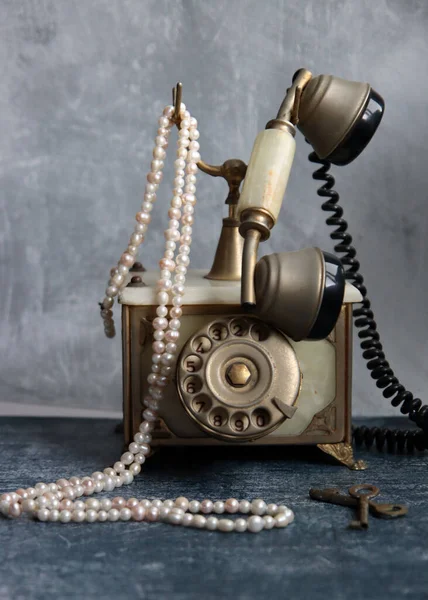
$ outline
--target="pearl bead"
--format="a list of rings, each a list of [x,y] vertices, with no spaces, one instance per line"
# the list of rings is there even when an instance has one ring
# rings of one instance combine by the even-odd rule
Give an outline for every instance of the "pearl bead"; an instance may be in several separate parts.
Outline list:
[[[138,475],[141,471],[141,465],[135,462],[129,466],[129,470],[132,474],[134,476]],[[148,411],[143,411],[146,412]]]
[[[170,118],[174,115],[175,110],[174,106],[170,105],[169,105],[165,107],[163,111],[163,115]]]
[[[239,502],[237,499],[233,498],[229,498],[225,503],[225,511],[231,514],[238,512],[239,508]]]
[[[155,184],[159,184],[162,180],[163,175],[161,171],[154,171],[156,172],[152,172],[148,173],[147,177],[147,181],[150,183]]]
[[[166,155],[166,154],[165,150],[161,147],[160,146],[156,146],[153,151],[153,158],[156,159],[161,160],[165,159]]]
[[[153,172],[160,171],[164,168],[164,161],[162,160],[153,159],[151,163],[151,169]]]
[[[118,521],[119,519],[120,514],[118,510],[114,508],[113,508],[108,511],[108,520],[112,522]]]
[[[156,506],[151,506],[146,512],[146,519],[151,522],[154,522],[158,520],[160,515],[159,514],[159,510]]]
[[[151,450],[150,445],[147,443],[143,443],[139,444],[140,454],[141,452],[144,456],[148,456],[150,454]]]
[[[141,453],[137,453],[134,457],[134,461],[140,465],[144,464],[145,460],[146,460],[145,456]]]
[[[166,305],[168,303],[169,299],[169,294],[165,291],[159,291],[157,295],[157,302],[162,305]]]
[[[182,158],[179,158],[174,161],[174,164],[176,171],[179,170],[184,170],[186,165],[186,161]],[[184,186],[184,181],[183,184]],[[187,156],[187,153],[186,154]]]
[[[142,210],[142,212],[150,213],[153,209],[153,204],[150,202],[144,201],[141,206]],[[138,243],[140,244],[142,241],[142,240]],[[131,243],[133,243],[132,241]]]
[[[68,523],[70,522],[72,517],[72,513],[69,510],[65,509],[66,510],[61,510],[59,514],[59,521],[62,523]]]
[[[137,223],[136,224],[134,227],[134,230],[136,233],[143,234],[147,231],[147,224]]]
[[[205,517],[199,514],[195,514],[193,517],[192,526],[197,528],[200,529],[204,528],[205,527],[206,519]]]
[[[112,478],[107,476],[105,479],[104,484],[104,490],[107,491],[111,491],[115,488],[115,484]]]
[[[189,136],[191,140],[195,140],[199,139],[200,135],[198,130],[192,128],[190,131],[190,136]]]
[[[198,513],[200,510],[200,502],[196,501],[197,500],[192,500],[189,504],[188,510],[192,513]]]
[[[128,267],[132,267],[132,266],[134,262],[134,258],[131,254],[127,253],[123,253],[120,259],[120,263],[125,266]],[[143,213],[138,213],[141,214]]]
[[[244,514],[248,514],[250,512],[251,508],[251,504],[250,502],[246,500],[243,500],[239,502],[239,511],[237,511]]]
[[[137,221],[143,224],[149,224],[151,220],[151,216],[149,213],[142,211],[137,213],[135,218],[136,218]],[[124,263],[122,264],[126,264],[128,263]],[[132,264],[129,266],[132,266],[133,262]]]
[[[216,517],[212,516],[206,519],[205,528],[211,531],[212,531],[216,530],[218,527],[218,520]]]
[[[104,522],[108,520],[108,513],[104,510],[102,510],[98,512],[98,522]]]
[[[218,530],[222,531],[223,532],[229,532],[233,531],[234,527],[234,523],[232,520],[228,519],[220,519],[218,522]]]
[[[256,499],[252,501],[251,506],[251,510],[253,514],[258,515],[264,515],[266,513],[267,507],[266,503],[261,499]]]
[[[211,513],[213,510],[213,503],[211,500],[207,499],[206,499],[202,501],[200,505],[200,509],[202,513],[207,514]]]
[[[178,320],[180,319],[171,319],[169,323],[169,326],[171,330],[178,330],[181,326],[181,322]]]
[[[225,512],[225,503],[222,501],[216,501],[213,506],[214,512],[217,514],[221,514]]]
[[[262,530],[264,526],[264,522],[262,518],[261,517],[257,515],[252,515],[254,516],[249,517],[247,524],[248,528],[249,531],[253,533],[257,533],[261,531]]]
[[[275,519],[274,517],[270,515],[267,515],[263,517],[264,525],[264,529],[272,529],[275,525]]]
[[[179,338],[180,334],[179,331],[172,330],[168,330],[165,334],[165,339],[169,342],[176,342]]]
[[[97,521],[98,517],[98,515],[97,511],[90,509],[86,511],[86,521],[91,523]]]
[[[49,510],[45,508],[44,508],[37,510],[37,516],[38,520],[44,522],[48,520],[49,514]]]
[[[194,150],[189,150],[187,158],[188,160],[196,163],[200,161],[201,160],[201,156],[200,153]]]
[[[123,482],[123,485],[128,485],[132,483],[134,479],[134,476],[130,471],[126,470],[123,474],[122,472],[121,478]]]
[[[114,467],[113,467],[116,472],[117,473],[119,474],[125,470],[125,466],[121,461],[117,461],[114,465]]]
[[[36,508],[36,504],[35,500],[31,499],[25,499],[22,503],[22,510],[25,512],[33,512]]]
[[[125,521],[129,521],[131,518],[132,512],[131,514],[131,509],[125,507],[120,510],[120,520]]]
[[[165,136],[156,136],[155,141],[156,146],[164,148],[168,146],[168,141]]]
[[[134,506],[131,510],[131,516],[132,520],[137,521],[141,521],[144,519],[145,513],[146,513],[145,508],[140,505],[136,506]]]
[[[245,532],[247,529],[247,522],[246,520],[242,518],[238,518],[234,523],[234,527],[235,531],[240,532],[238,533]]]
[[[180,318],[182,315],[183,310],[179,307],[175,306],[170,310],[170,316],[173,318]]]
[[[169,117],[173,115],[165,115],[165,111],[164,114],[164,116],[162,116],[158,119],[158,123],[160,127],[168,127],[171,125]]]
[[[72,521],[77,522],[83,522],[85,519],[85,511],[83,510],[74,510],[72,513]]]
[[[181,525],[183,518],[184,515],[179,513],[175,513],[171,511],[168,515],[167,517],[167,521],[171,524],[176,525]]]
[[[153,320],[152,324],[155,329],[165,329],[168,325],[168,321],[166,318],[162,317],[158,317]],[[165,346],[160,342],[156,342],[156,347]],[[163,350],[158,351],[154,349],[155,352],[162,352]]]
[[[193,150],[198,151],[200,149],[200,145],[198,141],[192,140],[189,145],[189,150]]]
[[[288,524],[288,520],[286,515],[284,512],[280,512],[274,517],[275,521],[275,527],[280,528],[286,527]]]
[[[182,509],[184,511],[188,511],[189,501],[186,497],[180,496],[175,501],[175,506],[178,508]]]
[[[185,513],[182,520],[182,526],[187,527],[192,525],[193,523],[194,515],[193,515],[189,513]]]

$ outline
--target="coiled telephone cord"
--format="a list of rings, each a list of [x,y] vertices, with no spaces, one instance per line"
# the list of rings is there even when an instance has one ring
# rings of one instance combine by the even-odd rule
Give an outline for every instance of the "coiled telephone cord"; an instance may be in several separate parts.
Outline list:
[[[428,448],[428,406],[422,404],[421,399],[417,398],[403,386],[395,375],[385,356],[374,316],[361,273],[356,250],[352,245],[353,239],[348,230],[348,223],[343,217],[344,212],[339,203],[339,195],[333,188],[336,180],[329,172],[331,164],[328,160],[320,159],[315,152],[311,152],[308,157],[310,162],[321,165],[313,174],[313,179],[325,182],[317,191],[318,196],[326,199],[321,207],[323,211],[333,213],[325,219],[327,225],[335,228],[329,235],[335,243],[334,250],[339,256],[345,268],[345,276],[361,293],[363,300],[359,307],[352,310],[358,332],[363,357],[367,362],[367,367],[376,383],[377,387],[381,389],[384,397],[391,400],[392,405],[400,408],[401,413],[405,414],[421,429],[403,430],[361,426],[352,428],[354,440],[357,445],[365,444],[370,449],[374,443],[379,451],[385,448],[390,452],[403,451],[413,452],[414,449],[422,451]]]

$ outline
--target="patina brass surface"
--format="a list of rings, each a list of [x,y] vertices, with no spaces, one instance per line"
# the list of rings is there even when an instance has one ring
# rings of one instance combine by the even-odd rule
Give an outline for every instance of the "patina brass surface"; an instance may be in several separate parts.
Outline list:
[[[334,456],[340,464],[348,464],[352,466],[355,462],[352,455],[351,438],[351,397],[352,345],[352,305],[344,305],[335,329],[328,338],[335,348],[336,364],[336,393],[331,403],[315,415],[304,431],[297,435],[278,435],[277,431],[250,442],[242,442],[254,445],[320,445],[323,451]],[[156,315],[156,306],[122,306],[124,370],[124,430],[126,443],[130,443],[141,422],[143,387],[147,374],[141,367],[141,360],[144,350],[149,347],[152,333],[151,322]],[[153,434],[153,445],[188,446],[228,445],[229,442],[218,440],[210,435],[181,438],[175,435],[161,417]],[[183,317],[201,319],[205,316],[210,319],[217,315],[243,314],[241,306],[223,305],[183,306]],[[167,402],[181,404],[178,394],[174,389],[176,382],[174,377],[168,396]],[[185,413],[183,418],[189,418]]]

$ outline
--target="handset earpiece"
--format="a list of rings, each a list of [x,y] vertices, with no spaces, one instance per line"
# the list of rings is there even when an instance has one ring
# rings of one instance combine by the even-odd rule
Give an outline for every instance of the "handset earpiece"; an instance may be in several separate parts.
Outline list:
[[[254,281],[256,300],[256,315],[271,324],[296,341],[307,339],[317,340],[326,338],[333,329],[338,319],[343,301],[345,286],[345,278],[343,266],[338,258],[330,254],[322,252],[319,248],[309,248],[299,251],[273,254],[263,257],[256,265]]]

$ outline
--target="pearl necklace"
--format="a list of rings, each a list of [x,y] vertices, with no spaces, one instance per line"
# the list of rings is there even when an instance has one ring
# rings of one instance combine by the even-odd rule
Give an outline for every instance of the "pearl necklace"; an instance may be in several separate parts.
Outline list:
[[[148,394],[144,399],[143,420],[128,449],[113,466],[84,477],[63,478],[53,483],[38,482],[34,487],[0,495],[0,513],[7,517],[18,517],[24,512],[41,521],[77,522],[134,521],[164,521],[171,524],[229,532],[259,532],[264,529],[285,527],[294,520],[294,513],[284,505],[267,504],[261,498],[250,501],[231,498],[224,502],[205,499],[201,502],[180,497],[175,500],[154,500],[118,497],[98,500],[91,498],[82,501],[76,499],[132,483],[151,451],[152,433],[164,391],[170,380],[177,351],[184,290],[190,251],[196,188],[197,163],[200,159],[197,122],[181,103],[173,195],[168,213],[170,220],[165,233],[165,252],[159,263],[160,275],[157,285],[157,315],[154,322],[152,369],[147,379],[149,384]],[[120,290],[126,285],[128,272],[133,263],[151,220],[150,214],[162,176],[169,136],[174,124],[174,106],[167,106],[160,118],[150,171],[148,175],[141,211],[136,214],[136,224],[127,248],[112,271],[105,297],[101,305],[101,312],[107,337],[113,337],[115,333],[111,309]],[[219,515],[226,513],[252,514],[249,518],[228,519],[206,516],[212,513]]]

